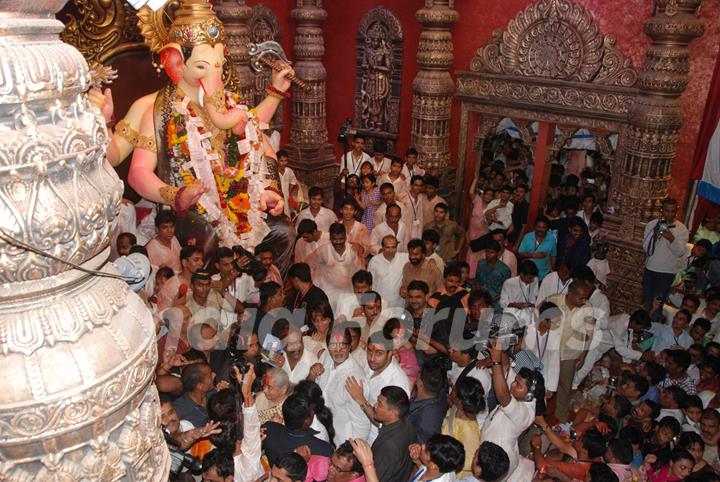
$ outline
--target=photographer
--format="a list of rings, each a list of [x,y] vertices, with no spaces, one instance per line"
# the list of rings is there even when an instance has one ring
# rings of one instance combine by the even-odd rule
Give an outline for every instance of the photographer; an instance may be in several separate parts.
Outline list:
[[[481,436],[481,442],[489,441],[497,444],[506,451],[510,459],[510,467],[509,472],[511,480],[528,480],[532,478],[533,466],[527,467],[525,463],[521,463],[518,442],[519,436],[533,424],[535,417],[544,413],[545,409],[545,391],[544,380],[539,371],[522,368],[516,376],[511,367],[508,355],[504,352],[502,339],[498,337],[491,349],[492,371],[492,386],[498,405],[485,422]],[[520,477],[528,471],[529,478]]]
[[[643,247],[647,255],[643,277],[643,303],[646,310],[651,310],[654,299],[659,297],[664,301],[668,297],[672,283],[682,263],[686,250],[689,234],[685,225],[675,219],[678,207],[676,199],[667,198],[662,201],[660,217],[646,224],[643,239]]]
[[[161,424],[170,452],[171,463],[170,480],[177,481],[194,480],[189,472],[183,472],[183,467],[188,467],[192,473],[199,473],[199,460],[186,453],[198,440],[221,433],[218,422],[209,422],[202,426],[195,428],[188,422],[180,420],[173,406],[171,397],[165,394],[160,394],[161,410]]]

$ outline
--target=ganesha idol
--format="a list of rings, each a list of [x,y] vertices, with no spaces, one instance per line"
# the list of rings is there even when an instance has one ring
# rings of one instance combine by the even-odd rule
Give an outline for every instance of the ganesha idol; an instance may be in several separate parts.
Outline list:
[[[230,247],[238,245],[251,250],[262,241],[272,245],[278,267],[285,268],[289,262],[293,238],[292,230],[283,215],[283,200],[280,194],[276,155],[263,131],[289,88],[292,69],[285,65],[273,74],[267,97],[255,108],[248,108],[238,96],[225,90],[222,74],[226,51],[224,28],[210,4],[203,0],[186,0],[176,12],[174,20],[168,31],[148,8],[138,12],[141,31],[152,51],[159,53],[160,62],[171,81],[165,87],[134,102],[123,120],[116,124],[107,153],[108,160],[114,167],[133,153],[128,178],[129,185],[145,199],[170,206],[179,212],[176,234],[183,245],[193,241],[209,255],[218,245]],[[91,98],[108,120],[113,112],[110,91],[103,94],[98,91],[91,92]]]

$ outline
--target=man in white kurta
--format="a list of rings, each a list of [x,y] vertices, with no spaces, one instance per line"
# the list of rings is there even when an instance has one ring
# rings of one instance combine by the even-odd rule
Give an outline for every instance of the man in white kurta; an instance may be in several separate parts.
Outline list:
[[[356,402],[360,401],[360,405],[368,405],[375,406],[381,390],[387,386],[397,386],[403,389],[410,398],[411,390],[409,379],[393,356],[392,341],[388,341],[377,340],[379,343],[374,343],[371,336],[367,348],[367,364],[365,368],[365,373],[368,386],[368,394],[364,400],[355,400]],[[372,444],[378,434],[378,426],[371,425],[368,442]],[[366,415],[372,416],[372,412],[366,409]],[[378,333],[374,336],[382,337],[382,333]]]
[[[361,258],[365,258],[370,252],[370,233],[366,226],[355,219],[359,207],[356,201],[346,197],[341,206],[341,219],[337,222],[341,222],[345,226],[348,243],[351,247]]]
[[[388,207],[392,205],[397,205],[400,209],[401,223],[406,224],[410,213],[407,212],[407,207],[399,199],[392,184],[388,183],[384,183],[380,188],[382,203],[377,208],[374,215],[374,227],[388,220],[387,219],[386,212]]]
[[[296,243],[294,251],[294,262],[297,263],[307,262],[307,258],[321,245],[326,243],[330,240],[328,231],[320,231],[314,221],[310,220],[304,220],[298,224],[297,233],[298,237]]]
[[[344,295],[354,295],[351,280],[353,274],[360,269],[364,268],[364,260],[358,257],[354,250],[350,248],[346,241],[346,234],[344,225],[337,223],[330,226],[330,242],[321,245],[306,259],[312,271],[312,278],[317,286],[325,292],[333,308],[333,312],[337,312],[337,304]]]
[[[278,151],[278,175],[279,173],[281,191],[285,202],[284,207],[284,211],[287,216],[291,218],[291,214],[290,200],[291,196],[299,191],[300,185],[292,169],[287,167],[288,159],[287,154],[283,151]]]
[[[404,307],[404,300],[400,294],[400,289],[402,282],[403,272],[403,268],[408,261],[408,253],[398,253],[398,243],[396,238],[391,235],[386,235],[382,241],[382,252],[374,256],[370,261],[368,265],[368,271],[372,274],[373,280],[373,290],[379,293],[385,302],[387,307]]]
[[[302,333],[298,328],[291,327],[289,333],[283,341],[285,347],[283,353],[284,362],[282,368],[288,375],[290,383],[294,385],[307,378],[311,367],[319,361],[316,355],[309,350],[305,350],[302,338]],[[291,363],[295,365],[291,368]]]
[[[401,218],[401,212],[399,206],[393,205],[389,207],[386,221],[374,227],[370,235],[371,254],[376,255],[382,250],[382,239],[388,235],[393,235],[398,241],[398,251],[403,252],[407,252],[407,233],[405,225],[400,222]]]
[[[342,330],[332,331],[327,351],[323,352],[320,358],[321,375],[315,379],[316,368],[311,369],[310,379],[314,379],[321,389],[327,406],[333,414],[333,424],[335,431],[334,444],[339,445],[349,438],[363,439],[367,440],[372,424],[361,408],[344,388],[348,378],[352,377],[362,383],[364,397],[369,395],[367,380],[364,371],[350,355],[351,338],[345,338]]]
[[[617,326],[611,330],[609,323],[610,315],[610,302],[606,295],[599,289],[595,288],[588,300],[592,307],[593,315],[596,321],[593,336],[593,341],[583,364],[581,368],[576,372],[573,385],[577,387],[592,369],[594,365],[606,352],[615,347],[614,337],[618,336],[617,332],[614,336],[612,331],[618,331]],[[621,356],[633,359],[637,359],[632,349],[629,350],[619,347],[622,352]]]

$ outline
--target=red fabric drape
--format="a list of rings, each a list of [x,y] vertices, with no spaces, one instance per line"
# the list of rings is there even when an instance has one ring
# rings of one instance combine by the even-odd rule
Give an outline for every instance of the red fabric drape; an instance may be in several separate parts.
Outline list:
[[[720,52],[717,57],[702,123],[697,142],[693,162],[693,169],[691,179],[698,180],[702,179],[709,142],[713,135],[720,121]],[[720,211],[720,206],[719,206],[703,198],[699,198],[693,218],[693,224],[690,231],[694,233],[707,213]]]

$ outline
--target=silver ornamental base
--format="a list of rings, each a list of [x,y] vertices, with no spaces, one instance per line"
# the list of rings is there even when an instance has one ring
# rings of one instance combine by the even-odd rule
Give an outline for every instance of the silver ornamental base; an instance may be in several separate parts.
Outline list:
[[[57,38],[63,27],[54,17],[67,0],[1,0],[0,5],[0,451],[0,481],[167,480],[169,456],[160,428],[160,411],[153,379],[157,357],[153,321],[147,308],[123,281],[89,275],[20,247],[10,238],[91,269],[115,272],[108,262],[108,235],[115,223],[123,186],[105,158],[107,134],[102,117],[91,109],[84,93],[89,87],[88,66],[79,52]]]

